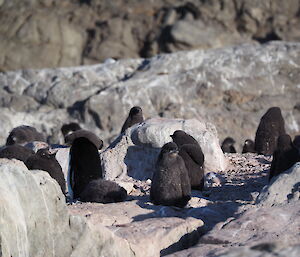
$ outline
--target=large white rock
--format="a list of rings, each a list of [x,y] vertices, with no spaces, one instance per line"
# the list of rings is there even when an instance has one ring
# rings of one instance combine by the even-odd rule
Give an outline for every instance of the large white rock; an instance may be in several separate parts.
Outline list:
[[[91,226],[83,217],[70,215],[66,207],[65,198],[57,182],[50,177],[47,172],[41,171],[29,171],[22,162],[14,160],[0,159],[0,166],[0,256],[20,256],[24,257],[53,256],[67,257],[94,256],[134,256],[126,241],[116,236],[110,231],[102,225],[95,225]]]
[[[300,200],[300,161],[292,167],[278,176],[272,178],[269,185],[266,185],[262,190],[260,194],[257,199],[257,204],[265,206],[270,206],[279,205],[287,202],[296,201]]]
[[[101,158],[104,175],[106,179],[114,179],[118,177],[122,177],[128,175],[137,179],[144,180],[152,177],[153,172],[160,149],[165,143],[172,141],[171,136],[175,130],[183,130],[194,137],[199,143],[205,156],[205,171],[217,171],[226,169],[226,160],[220,147],[217,132],[213,124],[206,122],[202,122],[195,119],[188,120],[180,119],[153,118],[127,129],[125,133],[120,135],[106,150],[101,153]]]

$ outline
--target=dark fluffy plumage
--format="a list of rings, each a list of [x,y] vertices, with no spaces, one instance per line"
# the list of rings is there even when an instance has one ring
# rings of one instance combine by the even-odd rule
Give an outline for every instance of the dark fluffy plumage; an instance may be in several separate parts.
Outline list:
[[[79,137],[74,140],[70,150],[71,159],[70,163],[71,163],[70,171],[71,185],[73,192],[74,198],[79,198],[81,194],[87,185],[93,180],[97,179],[102,178],[102,170],[100,158],[98,150],[94,143],[89,140],[88,138],[84,137]]]
[[[41,149],[37,151],[37,153],[31,156],[26,160],[25,164],[29,170],[35,170],[33,169],[43,170],[49,173],[50,176],[57,181],[60,186],[63,193],[65,194],[66,188],[66,183],[62,169],[55,157],[55,153],[50,153],[49,149]]]
[[[75,122],[70,122],[72,123],[64,124],[63,125],[61,128],[61,131],[64,137],[64,139],[66,135],[70,133],[74,132],[81,129],[80,125],[79,124]]]
[[[171,137],[179,148],[179,155],[183,158],[186,168],[187,168],[191,186],[193,189],[202,190],[204,185],[204,155],[200,146],[198,142],[190,135],[181,130],[176,130]]]
[[[186,145],[182,145],[179,149],[179,154],[183,159],[188,172],[189,177],[191,186],[191,188],[199,190],[202,190],[204,186],[204,155],[200,146],[198,146],[194,144],[184,144]]]
[[[37,141],[41,141],[45,142],[45,137],[33,127],[29,126],[22,125],[15,128],[11,131],[6,141],[6,145],[20,144],[23,145],[29,142]]]
[[[271,155],[275,151],[277,142],[277,138],[281,135],[285,134],[284,120],[282,116],[281,111],[279,107],[272,107],[265,113],[261,119],[258,127],[256,132],[255,141],[255,150],[258,154]]]
[[[250,139],[246,139],[244,143],[244,144],[243,148],[242,153],[253,153],[257,152],[255,150],[255,146],[254,141]]]
[[[292,167],[295,163],[300,161],[300,158],[299,151],[293,144],[289,135],[285,134],[284,135],[280,135],[278,138],[277,147],[273,154],[273,159],[271,165],[269,179],[270,181],[272,177],[276,176]]]
[[[0,158],[15,159],[25,162],[29,157],[35,154],[36,153],[32,150],[23,146],[16,144],[12,145],[9,145],[0,150]]]
[[[221,148],[224,153],[236,153],[236,150],[234,146],[235,142],[234,138],[228,137],[227,138],[226,137],[222,143]]]
[[[65,142],[69,144],[72,144],[75,139],[80,138],[85,138],[89,140],[91,142],[96,146],[96,148],[100,150],[103,146],[103,141],[96,135],[92,132],[87,130],[79,129],[81,130],[74,131],[73,133],[69,134],[65,137]]]
[[[293,143],[296,148],[300,149],[300,135],[296,135],[294,138]]]
[[[185,166],[184,162],[182,158],[178,153],[178,148],[176,144],[171,141],[163,146],[157,160],[156,164],[156,168],[154,172],[151,185],[150,196],[151,201],[155,204],[168,205],[183,207],[187,204],[191,197],[191,188],[187,170]]]
[[[84,202],[110,203],[116,202],[120,202],[125,200],[127,196],[127,193],[125,189],[117,184],[116,182],[101,179],[97,179],[90,182],[89,183],[85,188],[80,195],[80,200]]]
[[[178,147],[179,147],[185,144],[194,144],[199,146],[199,145],[196,139],[192,137],[192,136],[181,130],[177,130],[172,134],[174,135],[170,135],[171,137]]]
[[[122,133],[128,128],[134,125],[135,124],[140,123],[144,121],[143,115],[141,107],[137,106],[135,106],[131,108],[129,114],[122,127],[121,132]]]

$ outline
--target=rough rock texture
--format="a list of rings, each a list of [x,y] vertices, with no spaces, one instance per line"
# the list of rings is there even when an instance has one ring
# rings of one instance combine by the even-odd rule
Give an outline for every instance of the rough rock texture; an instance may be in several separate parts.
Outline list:
[[[300,209],[298,201],[291,202],[276,206],[255,206],[256,199],[262,189],[268,182],[268,173],[272,157],[253,154],[226,154],[229,164],[225,171],[219,172],[225,182],[220,187],[212,187],[202,192],[193,191],[192,197],[186,208],[181,209],[167,206],[156,206],[149,202],[149,184],[144,181],[132,180],[134,186],[126,202],[116,204],[102,205],[90,203],[73,204],[68,207],[72,214],[86,216],[92,224],[102,223],[119,236],[127,240],[136,254],[141,253],[147,256],[169,255],[174,256],[218,256],[224,254],[235,256],[242,254],[252,256],[271,256],[278,252],[282,257],[284,253],[299,254],[299,228],[300,222],[299,213]],[[182,234],[182,229],[192,232],[178,240]],[[167,242],[174,242],[166,249]],[[204,221],[204,227],[196,221]],[[146,247],[151,243],[153,248]],[[295,183],[300,180],[298,176]],[[276,192],[280,195],[280,189]],[[185,248],[189,249],[177,251]]]
[[[130,127],[125,133],[120,135],[108,148],[101,153],[101,158],[103,174],[106,179],[114,179],[118,177],[122,177],[128,175],[136,179],[143,180],[151,179],[155,169],[155,165],[161,147],[165,144],[172,141],[171,136],[175,130],[183,130],[194,137],[199,142],[205,157],[205,171],[219,171],[225,169],[227,163],[220,147],[216,129],[212,124],[198,121],[198,120],[167,119],[163,118],[154,118],[147,120],[140,124]]]
[[[270,106],[277,106],[281,108],[286,124],[286,130],[290,135],[300,134],[300,84],[300,43],[272,43],[263,45],[243,45],[213,50],[182,52],[166,55],[162,55],[149,59],[130,59],[90,66],[70,68],[35,70],[22,70],[15,72],[0,73],[0,120],[2,128],[0,142],[4,143],[7,135],[12,127],[26,123],[33,126],[49,135],[49,139],[51,143],[63,142],[60,128],[64,122],[77,121],[84,128],[92,130],[107,142],[111,142],[118,135],[131,107],[137,105],[142,106],[145,118],[159,116],[173,118],[208,120],[216,126],[221,141],[228,136],[232,136],[237,142],[238,151],[246,138],[254,138],[255,132],[261,117]]]
[[[255,205],[257,196],[263,187],[267,182],[267,175],[270,165],[270,157],[259,155],[248,154],[244,155],[234,154],[228,154],[227,156],[230,160],[230,164],[227,169],[223,174],[226,179],[226,183],[222,187],[212,188],[211,192],[208,198],[215,206],[220,213],[226,214],[220,207],[230,206],[230,201],[234,201],[235,205],[231,202],[231,216],[229,213],[228,220],[220,220],[208,229],[206,234],[202,236],[196,246],[188,249],[171,254],[170,256],[188,256],[192,257],[217,256],[261,256],[265,257],[270,256],[285,256],[284,253],[289,253],[293,256],[299,255],[299,230],[300,222],[299,213],[300,209],[298,200],[291,202],[286,202],[278,206],[264,205]],[[273,189],[273,194],[281,195],[281,189],[277,187]],[[294,183],[299,183],[299,177],[293,176]],[[202,218],[205,223],[213,217]],[[297,172],[299,166],[294,166],[293,172]],[[285,191],[282,195],[286,196]]]
[[[137,256],[158,256],[180,250],[191,246],[196,243],[199,237],[203,232],[203,222],[200,218],[188,217],[187,210],[174,207],[154,206],[149,202],[149,196],[137,197],[139,198],[133,197],[126,202],[115,204],[104,204],[83,203],[70,205],[69,209],[72,214],[86,216],[91,224],[96,224],[100,223],[106,226],[118,236],[127,240],[131,248]]]
[[[227,253],[219,255],[221,257],[274,257],[272,256],[280,257],[284,257],[288,256],[291,257],[295,257],[299,256],[300,252],[300,245],[292,246],[284,248],[280,242],[276,243],[264,244],[259,244],[252,247],[241,247],[235,250],[233,250]]]
[[[239,216],[235,219],[231,218],[225,222],[218,224],[210,231],[202,237],[200,239],[197,246],[174,254],[171,256],[197,256],[201,257],[208,256],[223,256],[222,253],[230,251],[234,253],[236,248],[242,248],[246,246],[259,249],[259,245],[270,244],[270,249],[277,247],[280,248],[285,248],[292,246],[299,245],[299,228],[300,224],[299,211],[300,211],[299,202],[279,207],[264,207],[258,208],[254,206]],[[236,256],[233,254],[228,254],[228,256]],[[244,252],[241,249],[237,252]],[[248,256],[246,255],[236,255],[239,256]],[[265,256],[263,255],[253,255],[256,256]],[[299,255],[299,246],[297,249]]]
[[[300,176],[300,163],[296,163],[293,167],[281,174],[277,176],[272,178],[269,185],[265,186],[260,194],[257,199],[257,204],[263,206],[273,206],[283,204],[289,202],[298,202],[300,198],[300,184],[299,180]]]
[[[29,172],[21,162],[17,161],[4,159],[0,161],[0,194],[1,198],[0,233],[0,247],[3,256],[11,254],[15,257],[20,252],[22,256],[101,256],[160,256],[164,255],[177,256],[252,256],[299,256],[299,241],[300,211],[299,200],[284,203],[274,206],[262,205],[256,205],[257,197],[262,189],[268,182],[268,174],[272,157],[253,154],[224,154],[229,163],[225,170],[218,173],[223,179],[222,186],[208,187],[204,192],[192,191],[192,198],[185,208],[154,205],[149,201],[150,182],[124,178],[123,183],[133,183],[132,189],[125,202],[108,204],[86,203],[75,202],[67,207],[58,185],[47,173],[40,171]],[[297,163],[289,174],[297,173],[299,168]],[[281,190],[274,187],[273,192],[279,194]],[[294,183],[299,184],[299,177],[294,177]]]
[[[199,48],[204,49],[212,47],[220,47],[241,42],[266,42],[270,40],[300,41],[299,13],[300,5],[299,0],[290,0],[284,2],[280,0],[251,1],[245,0],[215,0],[209,1],[187,0],[161,0],[147,1],[133,0],[129,1],[115,0],[74,0],[70,1],[50,0],[45,1],[35,0],[0,0],[0,66],[2,70],[25,68],[38,68],[90,64],[105,60],[107,58],[149,57],[160,53]]]
[[[22,162],[14,160],[0,159],[0,202],[1,206],[0,223],[0,256],[63,256],[67,257],[72,256],[133,256],[133,252],[131,251],[127,242],[116,236],[107,229],[101,225],[92,225],[86,222],[85,218],[68,214],[65,199],[58,184],[45,171],[28,171],[26,167]]]

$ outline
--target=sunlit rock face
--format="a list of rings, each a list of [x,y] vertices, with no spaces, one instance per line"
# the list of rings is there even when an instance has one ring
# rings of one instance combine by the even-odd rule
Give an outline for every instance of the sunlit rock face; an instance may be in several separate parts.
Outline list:
[[[205,156],[204,166],[205,172],[214,171],[216,172],[225,170],[227,162],[220,147],[217,133],[215,127],[210,123],[201,122],[195,119],[186,120],[180,119],[155,118],[149,119],[142,123],[131,127],[123,134],[118,137],[108,148],[101,153],[101,159],[105,178],[110,179],[114,179],[118,177],[129,176],[141,180],[152,179],[155,166],[161,147],[165,144],[172,141],[171,135],[177,130],[183,130],[197,140]]]
[[[0,159],[0,206],[1,210],[0,217],[0,256],[60,256],[64,257],[75,256],[83,256],[87,255],[92,256],[134,256],[129,247],[128,243],[116,236],[101,224],[90,226],[84,217],[69,215],[64,196],[57,182],[49,176],[47,172],[36,170],[29,171],[21,161],[14,160]]]
[[[0,73],[0,119],[2,130],[0,136],[0,143],[4,143],[9,131],[17,125],[26,124],[34,126],[48,135],[48,140],[52,143],[64,142],[59,128],[66,122],[77,121],[84,128],[93,130],[107,143],[113,141],[118,135],[131,107],[137,105],[142,107],[145,118],[161,116],[167,118],[196,119],[203,121],[208,121],[215,125],[221,142],[227,136],[234,137],[239,152],[245,139],[254,139],[256,130],[261,117],[269,107],[276,106],[280,107],[285,121],[287,133],[294,135],[300,132],[300,92],[299,87],[300,75],[300,44],[294,43],[275,42],[269,44],[261,45],[249,44],[204,51],[197,50],[157,56],[149,59],[130,59],[89,66],[66,68],[35,70],[22,70],[14,72]]]

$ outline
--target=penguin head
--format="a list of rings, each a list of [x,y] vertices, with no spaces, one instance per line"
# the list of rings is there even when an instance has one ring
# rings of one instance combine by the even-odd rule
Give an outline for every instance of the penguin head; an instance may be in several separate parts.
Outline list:
[[[161,150],[161,154],[171,154],[171,156],[174,156],[178,154],[179,152],[178,146],[173,142],[168,142],[170,143],[167,143],[163,146]]]
[[[48,148],[43,148],[45,149],[39,149],[36,154],[38,156],[44,159],[54,159],[57,151],[52,151]]]
[[[138,106],[135,106],[131,108],[129,114],[129,116],[134,116],[139,114],[142,115],[142,108]]]

